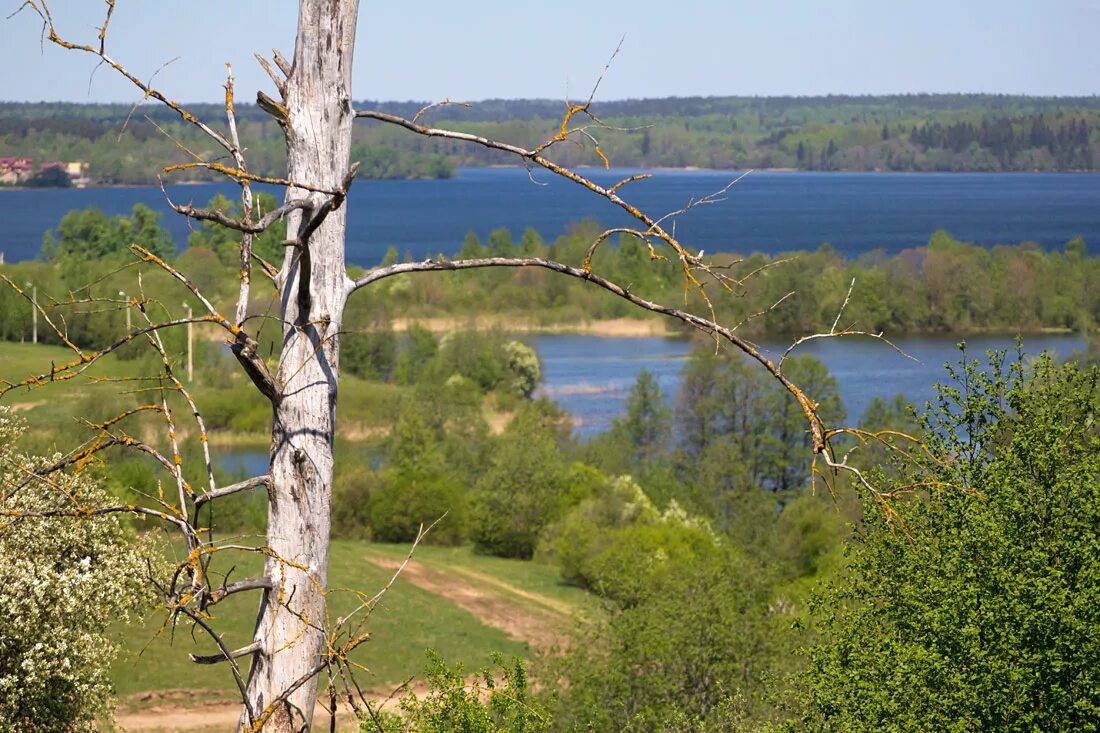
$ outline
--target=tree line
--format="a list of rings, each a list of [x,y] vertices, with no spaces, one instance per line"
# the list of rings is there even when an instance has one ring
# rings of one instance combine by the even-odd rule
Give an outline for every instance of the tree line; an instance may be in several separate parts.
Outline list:
[[[759,272],[747,282],[743,298],[715,299],[716,316],[724,323],[743,323],[742,331],[753,336],[787,336],[829,329],[854,279],[855,284],[840,327],[897,334],[1060,329],[1090,332],[1100,321],[1100,258],[1089,256],[1085,241],[1079,237],[1050,252],[1034,243],[985,247],[960,241],[940,230],[922,247],[907,249],[891,257],[875,250],[850,260],[830,246],[773,256],[716,254],[715,263],[741,273]],[[484,271],[387,282],[348,305],[372,330],[384,329],[392,317],[471,317],[487,314],[506,322],[559,324],[636,316],[624,301],[542,271]],[[34,279],[43,293],[62,294],[82,287],[89,272],[107,273],[128,257],[129,243],[139,241],[160,257],[176,258],[177,245],[158,221],[159,215],[139,203],[128,216],[109,217],[94,208],[66,213],[56,229],[45,233],[39,259],[7,266],[13,279]],[[706,307],[698,293],[683,294],[681,274],[673,262],[651,261],[645,244],[631,235],[598,249],[594,261],[601,271],[630,284],[633,291],[656,300],[687,299],[690,305]],[[471,231],[455,256],[540,256],[580,264],[600,230],[594,222],[582,222],[549,243],[531,228],[516,241],[508,229],[496,229],[483,242]],[[187,248],[177,257],[181,264],[199,266],[197,278],[214,297],[231,297],[234,291],[231,273],[240,236],[207,222],[189,235]],[[0,291],[0,340],[25,341],[31,337],[30,304],[14,291]],[[87,346],[118,328],[119,313],[85,317],[82,305],[58,306],[68,317],[69,338]],[[252,251],[270,263],[280,259],[285,226],[279,225],[255,239]],[[219,196],[209,205],[232,216],[237,205]],[[269,211],[277,205],[272,196],[257,195],[258,211]],[[111,295],[118,290],[105,279],[87,291]],[[167,280],[152,272],[146,287],[170,287]],[[392,246],[382,264],[397,262],[402,258]],[[265,312],[267,301],[258,295],[253,305],[256,313]],[[39,337],[49,344],[58,341],[56,335],[44,330]]]
[[[796,98],[728,97],[613,101],[595,104],[593,109],[611,129],[595,129],[602,148],[614,165],[647,167],[790,168],[809,170],[989,171],[1094,169],[1100,147],[1097,125],[1100,106],[1095,97],[1053,98],[988,95],[899,95],[876,97],[818,97]],[[151,110],[149,119],[129,118],[127,105],[30,104],[1,103],[0,108],[0,156],[29,156],[39,160],[85,160],[91,163],[90,177],[98,184],[154,184],[160,166],[188,162],[176,140],[201,153],[206,152],[202,135],[163,110]],[[514,163],[499,153],[434,138],[421,138],[391,127],[368,123],[353,132],[353,159],[361,161],[359,176],[374,178],[431,178],[451,176],[456,167]],[[550,137],[560,124],[563,103],[546,100],[486,100],[469,108],[448,104],[428,111],[422,119],[440,127],[448,127],[531,146]],[[278,124],[257,106],[240,104],[236,111],[242,134],[250,136],[251,165],[258,174],[274,175],[285,166],[285,149]],[[554,153],[564,165],[589,164],[592,152],[581,146],[564,146]],[[411,117],[424,105],[419,103],[364,102],[362,106]],[[210,179],[209,171],[193,170],[186,175],[201,180]],[[214,105],[197,105],[200,113],[218,114]]]

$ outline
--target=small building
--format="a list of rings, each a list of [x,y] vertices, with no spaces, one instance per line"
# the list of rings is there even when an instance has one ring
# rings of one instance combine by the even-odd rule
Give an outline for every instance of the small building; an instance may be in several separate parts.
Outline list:
[[[0,184],[11,185],[16,185],[24,182],[34,175],[34,166],[33,159],[29,157],[0,157]]]
[[[65,163],[65,170],[74,186],[79,187],[85,187],[90,181],[88,174],[91,165],[86,161],[69,161]]]

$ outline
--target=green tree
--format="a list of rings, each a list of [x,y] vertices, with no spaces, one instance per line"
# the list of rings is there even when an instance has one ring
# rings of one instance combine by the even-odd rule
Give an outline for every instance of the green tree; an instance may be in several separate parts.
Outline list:
[[[524,406],[499,438],[488,470],[476,485],[472,499],[473,505],[471,535],[476,550],[489,554],[526,559],[532,557],[540,531],[558,516],[562,508],[568,485],[568,471],[552,429],[542,424],[537,406]]]
[[[928,452],[916,452],[917,467],[905,468],[897,484],[929,487],[906,501],[895,501],[890,522],[877,502],[866,502],[867,519],[850,551],[849,577],[824,596],[816,614],[831,640],[811,650],[805,729],[823,731],[1096,731],[1100,718],[1100,446],[1096,426],[1099,371],[1057,366],[1042,356],[1028,380],[1020,363],[1005,367],[1002,354],[983,372],[974,361],[965,361],[957,374],[959,386],[942,388],[938,408],[924,419]]]
[[[747,712],[760,718],[766,714],[758,698],[781,640],[779,623],[768,615],[767,605],[771,595],[770,580],[761,568],[728,551],[716,551],[705,557],[693,557],[686,562],[667,559],[668,572],[653,575],[639,588],[640,596],[630,605],[610,607],[607,620],[597,625],[566,657],[548,662],[549,670],[541,677],[557,692],[551,709],[557,728],[564,730],[618,731],[641,733],[645,731],[730,730],[720,726],[731,711],[723,703],[735,698]],[[652,547],[644,555],[652,562]]]
[[[42,256],[49,261],[63,260],[90,261],[113,257],[129,252],[130,245],[136,243],[163,258],[170,258],[176,250],[169,233],[159,226],[160,214],[139,203],[134,205],[130,217],[120,215],[109,219],[100,209],[93,207],[69,212],[60,220],[56,237],[50,230],[43,237]]]
[[[389,439],[386,454],[386,467],[380,472],[378,484],[372,488],[369,516],[373,539],[388,542],[410,542],[416,539],[422,526],[426,527],[447,515],[427,538],[428,543],[457,544],[465,537],[467,500],[461,483],[448,466],[441,443],[441,431],[429,423],[428,410],[410,401],[404,407]]]
[[[671,409],[666,405],[657,380],[649,370],[643,370],[637,375],[635,384],[627,398],[625,415],[614,422],[613,430],[621,430],[625,435],[632,450],[631,458],[639,463],[646,463],[667,450],[671,431]]]

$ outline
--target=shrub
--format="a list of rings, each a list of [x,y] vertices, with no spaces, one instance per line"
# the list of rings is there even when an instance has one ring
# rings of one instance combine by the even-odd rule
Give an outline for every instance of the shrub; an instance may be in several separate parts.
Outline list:
[[[382,733],[544,733],[550,730],[551,717],[532,694],[524,664],[519,658],[506,665],[500,655],[493,655],[495,670],[484,669],[477,675],[467,675],[461,665],[451,668],[432,650],[427,650],[429,661],[425,675],[429,689],[423,697],[411,692],[400,700],[402,715],[385,715],[381,720],[373,718],[361,722],[360,729],[363,733],[373,733],[381,729]]]
[[[1047,356],[1039,360],[1029,381],[1019,363],[1005,370],[1003,354],[994,358],[988,372],[965,360],[958,374],[960,387],[942,388],[938,407],[923,419],[928,453],[918,453],[918,466],[899,465],[898,487],[916,483],[929,489],[895,505],[889,524],[878,502],[865,503],[868,519],[850,551],[850,581],[832,587],[816,614],[831,640],[812,649],[803,726],[806,730],[1096,731],[1100,720],[1100,444],[1096,428],[1099,371],[1055,366]]]
[[[143,547],[131,545],[117,516],[30,518],[11,519],[11,513],[71,508],[71,496],[83,506],[102,506],[109,503],[106,493],[88,479],[54,475],[51,481],[33,481],[14,493],[7,489],[21,482],[28,467],[44,465],[43,461],[13,454],[10,447],[21,428],[0,408],[0,485],[5,487],[0,506],[6,516],[0,526],[0,731],[95,731],[94,719],[108,712],[110,691],[109,667],[116,650],[107,632],[110,625],[126,618],[139,607],[147,571]],[[62,482],[68,495],[60,495],[55,483]]]
[[[369,516],[372,539],[383,542],[413,542],[417,537],[421,526],[426,527],[443,518],[425,538],[425,543],[459,545],[466,537],[466,499],[461,485],[454,479],[440,475],[427,475],[410,472],[387,471],[383,473],[375,491],[371,494]]]
[[[522,410],[498,439],[498,448],[493,454],[489,469],[476,485],[473,497],[471,536],[476,550],[493,555],[526,559],[533,556],[539,532],[561,512],[568,485],[568,470],[557,445],[553,429],[542,424],[538,409]]]
[[[566,657],[548,660],[538,678],[556,692],[551,708],[557,726],[564,730],[647,732],[651,731],[732,730],[729,719],[748,714],[758,720],[766,716],[766,707],[757,699],[781,641],[781,619],[769,617],[770,584],[758,568],[725,551],[677,564],[676,571],[648,577],[636,604],[611,608],[607,621],[595,627]]]

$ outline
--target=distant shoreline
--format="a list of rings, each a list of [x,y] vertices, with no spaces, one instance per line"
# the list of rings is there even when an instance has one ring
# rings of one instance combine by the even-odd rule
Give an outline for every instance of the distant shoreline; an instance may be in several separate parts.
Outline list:
[[[980,171],[902,171],[875,169],[857,169],[813,170],[783,167],[742,169],[710,168],[694,166],[679,167],[661,166],[652,167],[634,166],[613,167],[609,169],[592,165],[579,165],[572,169],[580,171],[640,171],[656,173],[718,173],[741,174],[747,173],[832,175],[837,174],[900,175],[913,176],[940,175],[990,176],[997,175],[1043,175],[1058,176],[1099,175],[1100,169],[1056,171],[1028,170]],[[79,187],[40,187],[0,185],[0,193],[7,191],[55,191],[99,189],[131,189],[157,187],[160,183],[152,181],[147,183],[127,184],[91,184]],[[427,179],[422,177],[358,179],[362,181],[415,181],[434,180],[457,181],[459,171],[504,170],[522,170],[524,166],[497,164],[482,166],[463,166],[457,169],[455,175],[444,179]],[[200,180],[174,181],[165,183],[166,188],[181,186],[214,185],[224,183],[223,180]]]

